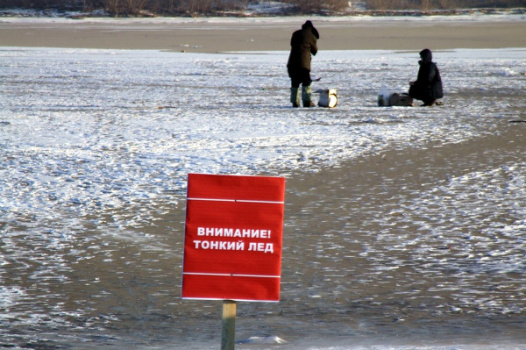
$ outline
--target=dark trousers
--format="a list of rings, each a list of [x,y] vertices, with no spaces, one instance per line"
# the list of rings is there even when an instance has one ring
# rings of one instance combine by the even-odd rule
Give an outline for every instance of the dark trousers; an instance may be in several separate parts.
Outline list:
[[[409,91],[409,95],[415,99],[420,100],[424,102],[424,104],[428,105],[435,101],[435,97],[433,95],[432,87],[430,86],[423,86],[419,84],[416,82],[415,84],[411,85]]]
[[[291,79],[291,87],[294,88],[299,88],[300,84],[301,84],[305,87],[309,86],[312,82],[311,78],[310,77],[310,71],[306,69],[301,68],[299,69],[290,69],[289,67],[288,72],[289,76]]]

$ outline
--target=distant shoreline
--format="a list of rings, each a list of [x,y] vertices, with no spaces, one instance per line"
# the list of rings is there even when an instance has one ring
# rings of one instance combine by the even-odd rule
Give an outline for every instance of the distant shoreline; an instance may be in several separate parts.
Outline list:
[[[397,16],[415,17],[438,16],[461,16],[474,14],[476,13],[486,15],[522,15],[526,14],[526,8],[516,7],[489,8],[482,7],[478,8],[462,8],[440,9],[423,10],[417,9],[389,9],[381,10],[361,9],[355,8],[344,11],[324,14],[323,17],[356,16],[390,17]],[[186,15],[174,16],[153,13],[146,11],[142,11],[138,16],[130,16],[122,15],[121,18],[205,18],[213,17],[230,18],[260,18],[280,16],[286,17],[309,16],[320,16],[320,14],[297,14],[289,12],[286,8],[265,10],[264,8],[256,11],[246,10],[218,12],[214,14],[202,14],[198,13],[191,15]],[[44,17],[59,17],[77,19],[104,17],[117,18],[102,9],[96,9],[92,11],[71,10],[41,9],[8,8],[4,9],[0,9],[0,18],[5,17],[35,17],[39,18]]]
[[[335,17],[313,16],[284,17],[216,18],[176,18],[166,17],[144,18],[95,18],[77,19],[38,17],[25,18],[0,17],[0,47],[41,47],[107,49],[140,49],[211,53],[241,51],[288,51],[290,36],[307,19],[311,19],[320,32],[319,50],[418,50],[427,47],[433,50],[443,50],[459,48],[526,48],[526,21],[523,16],[508,15],[504,16],[482,15],[478,16],[441,16],[423,18],[403,17]]]

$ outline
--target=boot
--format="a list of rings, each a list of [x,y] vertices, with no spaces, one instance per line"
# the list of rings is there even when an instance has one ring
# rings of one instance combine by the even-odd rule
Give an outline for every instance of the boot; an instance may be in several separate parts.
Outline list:
[[[303,107],[313,107],[316,105],[312,102],[311,93],[311,87],[309,86],[303,86],[302,89],[302,95]]]
[[[300,105],[299,92],[299,88],[292,88],[290,89],[291,93],[290,96],[290,100],[292,104],[293,107],[299,107]]]
[[[433,101],[424,101],[424,104],[421,106],[427,107],[431,107],[435,104],[436,100],[431,100]]]

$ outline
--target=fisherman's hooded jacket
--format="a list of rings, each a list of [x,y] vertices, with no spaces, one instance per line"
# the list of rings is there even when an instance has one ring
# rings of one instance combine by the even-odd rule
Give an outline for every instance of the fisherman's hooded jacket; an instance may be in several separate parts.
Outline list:
[[[319,34],[315,27],[313,26],[311,21],[307,21],[302,25],[302,29],[294,32],[291,38],[291,50],[287,66],[290,71],[296,71],[302,69],[310,71],[311,69],[311,54],[316,56],[317,50],[317,39],[319,38]]]

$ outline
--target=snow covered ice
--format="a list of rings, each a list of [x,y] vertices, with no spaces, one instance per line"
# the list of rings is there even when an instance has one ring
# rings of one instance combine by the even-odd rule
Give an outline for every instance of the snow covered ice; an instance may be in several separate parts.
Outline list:
[[[407,91],[406,83],[416,75],[416,53],[370,52],[320,52],[314,67],[327,67],[325,71],[315,71],[324,78],[318,85],[339,89],[341,104],[336,110],[290,110],[288,100],[288,82],[284,66],[286,53],[204,55],[148,51],[17,49],[4,48],[1,52],[6,78],[3,86],[1,120],[3,159],[2,208],[7,216],[7,221],[34,218],[48,222],[61,221],[65,215],[79,224],[87,217],[110,211],[118,213],[112,220],[115,225],[123,227],[147,224],[152,210],[169,210],[184,193],[186,174],[190,172],[255,174],[262,173],[282,174],[295,169],[314,171],[352,157],[407,143],[423,143],[435,140],[459,142],[481,132],[491,132],[492,119],[518,115],[518,111],[506,107],[517,103],[504,101],[501,106],[489,106],[490,101],[451,105],[456,95],[474,90],[520,91],[525,85],[524,50],[468,50],[436,53],[436,59],[444,75],[447,109],[374,109],[377,90],[385,84],[397,91]]]
[[[0,227],[2,238],[0,266],[20,262],[42,266],[31,278],[52,283],[72,269],[71,257],[79,254],[78,242],[99,241],[82,233],[87,229],[96,229],[117,240],[124,240],[153,249],[163,247],[148,234],[136,235],[174,208],[183,206],[187,173],[254,174],[287,176],[294,172],[316,172],[358,157],[374,155],[389,149],[424,148],[431,143],[456,144],[481,135],[496,133],[498,122],[525,118],[526,49],[474,50],[461,49],[434,52],[434,59],[441,71],[445,91],[444,106],[432,108],[376,107],[377,92],[384,85],[397,92],[407,92],[408,81],[416,79],[418,53],[385,51],[320,51],[313,61],[313,75],[323,78],[312,87],[338,89],[338,108],[291,109],[289,101],[289,80],[286,73],[287,52],[201,54],[149,51],[100,50],[0,47]],[[414,249],[415,259],[427,260],[422,269],[442,261],[441,252],[425,257],[425,248],[439,240],[458,247],[466,241],[453,233],[456,227],[448,218],[455,217],[464,226],[480,226],[479,235],[471,237],[487,255],[477,257],[479,264],[471,268],[500,273],[525,273],[524,254],[526,247],[526,159],[495,168],[452,178],[442,186],[420,195],[417,201],[401,203],[401,221],[421,222],[421,228],[434,234],[403,241],[378,232],[394,250]],[[22,300],[30,303],[26,285],[5,282],[5,271],[0,274],[0,308],[8,309]],[[2,315],[0,321],[27,324],[47,318],[28,309],[23,313]],[[511,213],[517,219],[503,227],[481,222],[496,208]],[[61,326],[71,311],[57,303],[52,320]],[[387,268],[388,252],[362,251],[363,257],[375,253],[379,269]],[[502,307],[475,298],[467,302],[490,311]],[[525,312],[524,299],[506,312]],[[502,244],[496,246],[487,231],[497,232]],[[442,230],[434,232],[428,225],[430,216]],[[448,268],[466,269],[452,261]],[[390,218],[376,218],[389,225]],[[439,207],[444,221],[436,216]]]

